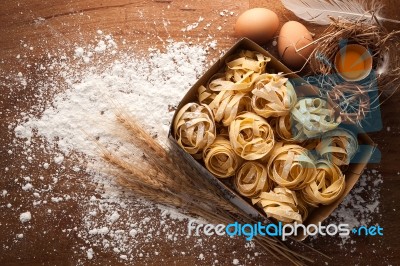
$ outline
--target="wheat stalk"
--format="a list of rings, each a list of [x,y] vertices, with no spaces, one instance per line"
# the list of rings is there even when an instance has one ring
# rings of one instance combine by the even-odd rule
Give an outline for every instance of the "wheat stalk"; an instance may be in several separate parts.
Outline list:
[[[115,177],[117,182],[123,187],[133,191],[136,196],[161,204],[177,208],[195,216],[201,217],[213,224],[227,224],[237,221],[241,223],[254,223],[254,220],[224,197],[219,189],[210,183],[196,170],[189,166],[174,148],[170,147],[169,151],[153,138],[130,116],[122,110],[116,110],[116,121],[127,131],[121,134],[125,138],[144,154],[144,161],[140,163],[135,162],[136,158],[130,158],[129,154],[124,156],[108,150],[97,142],[101,156],[110,167],[102,170],[111,176]],[[303,260],[312,262],[311,259],[291,250],[276,238],[256,236],[255,241],[269,253],[278,259],[284,257],[296,265],[304,265]]]

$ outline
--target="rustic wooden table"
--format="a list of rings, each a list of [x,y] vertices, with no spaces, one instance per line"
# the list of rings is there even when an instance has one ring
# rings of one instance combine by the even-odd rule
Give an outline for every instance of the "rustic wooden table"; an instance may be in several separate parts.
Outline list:
[[[18,216],[20,208],[32,203],[32,196],[19,196],[20,186],[13,182],[14,178],[29,173],[33,175],[42,175],[48,179],[56,170],[51,168],[46,172],[33,163],[22,170],[19,161],[24,155],[15,150],[10,156],[7,152],[14,135],[8,128],[9,123],[15,121],[19,112],[27,110],[39,99],[34,98],[35,86],[39,86],[42,76],[26,66],[27,64],[41,63],[43,53],[62,47],[73,47],[73,43],[86,43],[94,37],[98,29],[111,34],[116,38],[125,39],[129,42],[135,42],[135,50],[146,51],[150,46],[163,48],[164,41],[168,38],[178,41],[204,42],[210,34],[218,43],[217,51],[209,53],[209,58],[217,56],[218,51],[229,48],[237,39],[233,34],[233,25],[237,15],[250,7],[262,6],[275,10],[282,22],[298,19],[284,8],[279,1],[233,1],[229,4],[221,0],[186,1],[182,0],[116,0],[112,1],[100,0],[76,0],[54,1],[22,0],[20,1],[1,1],[0,6],[0,74],[18,70],[29,76],[35,85],[24,90],[12,89],[5,80],[0,80],[1,91],[0,100],[0,189],[6,189],[10,195],[18,195],[11,198],[15,208],[6,208],[6,202],[0,196],[0,265],[73,265],[77,264],[110,265],[123,264],[112,252],[97,253],[94,260],[88,260],[85,252],[77,252],[76,246],[83,241],[72,233],[67,236],[60,231],[64,228],[73,228],[80,219],[81,210],[77,209],[78,204],[72,200],[67,203],[52,206],[53,217],[49,219],[44,210],[37,210],[31,230],[25,234],[23,241],[15,241],[15,236],[21,226]],[[400,218],[399,212],[400,208],[398,189],[400,192],[398,153],[400,146],[399,136],[400,130],[400,92],[382,105],[383,130],[369,135],[377,144],[382,153],[382,162],[378,165],[368,166],[379,171],[384,179],[380,193],[380,215],[376,215],[373,222],[384,226],[384,237],[358,239],[354,246],[356,251],[341,250],[337,247],[341,239],[321,237],[313,241],[313,245],[334,259],[328,260],[314,254],[317,266],[327,261],[330,265],[375,265],[400,264],[399,230],[396,223]],[[232,258],[237,258],[240,263],[256,265],[287,265],[286,261],[277,261],[264,253],[248,261],[243,241],[212,238],[195,249],[196,239],[185,239],[181,242],[172,244],[163,237],[152,239],[152,245],[143,245],[141,249],[151,251],[155,245],[159,252],[158,256],[142,257],[135,261],[138,265],[187,265],[191,264],[210,265],[216,258],[222,266],[232,264]],[[80,186],[84,179],[84,174],[66,170],[63,174],[75,177],[64,180],[58,186],[58,190],[61,194],[67,191],[73,194],[89,195],[92,188]],[[400,19],[398,1],[386,0],[385,14],[391,18]],[[180,31],[184,26],[197,21],[199,17],[204,17],[204,23],[213,23],[207,31],[200,27],[187,32]],[[35,48],[22,63],[15,58],[23,49],[23,42]],[[211,254],[217,246],[217,257],[205,256],[204,260],[198,260],[198,253]],[[325,28],[313,25],[307,25],[311,31],[318,34]],[[226,9],[234,12],[235,16],[221,16],[220,12]],[[272,53],[276,54],[276,48],[267,46]],[[166,27],[162,26],[165,19],[171,23]],[[50,155],[43,153],[36,156],[43,158]],[[186,223],[176,223],[183,228]],[[311,251],[304,251],[310,255]]]

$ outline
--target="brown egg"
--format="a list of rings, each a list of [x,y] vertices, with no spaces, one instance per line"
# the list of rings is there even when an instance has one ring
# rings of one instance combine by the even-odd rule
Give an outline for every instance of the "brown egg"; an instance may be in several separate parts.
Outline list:
[[[246,11],[241,14],[238,18],[235,25],[235,34],[239,37],[246,37],[251,39],[259,44],[264,44],[271,39],[272,39],[277,31],[279,25],[279,21],[278,17],[276,13],[268,9],[262,8],[254,8]]]
[[[296,49],[299,49],[309,44],[313,41],[312,37],[310,33],[305,26],[298,22],[294,21],[289,21],[283,25],[280,31],[278,39],[278,48],[279,54],[283,62],[289,67],[297,69],[304,65],[307,59],[313,51],[315,47],[314,44],[307,47],[297,52]]]

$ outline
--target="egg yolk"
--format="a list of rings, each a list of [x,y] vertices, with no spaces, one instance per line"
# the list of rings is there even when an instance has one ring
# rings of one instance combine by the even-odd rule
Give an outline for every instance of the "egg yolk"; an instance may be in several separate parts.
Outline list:
[[[366,69],[365,62],[365,60],[363,59],[361,54],[355,51],[350,50],[346,50],[343,54],[340,54],[339,59],[337,63],[337,66],[338,70],[341,74],[343,76],[350,79],[356,79],[361,76],[362,76]]]

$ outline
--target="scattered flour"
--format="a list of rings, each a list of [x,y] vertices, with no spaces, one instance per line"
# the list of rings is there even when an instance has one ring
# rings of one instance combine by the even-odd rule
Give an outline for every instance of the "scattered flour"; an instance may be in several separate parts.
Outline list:
[[[337,224],[342,223],[349,224],[350,229],[364,225],[365,226],[369,226],[374,225],[380,216],[379,212],[380,204],[380,197],[381,185],[383,181],[382,175],[378,171],[373,169],[374,170],[367,170],[361,175],[359,180],[349,194],[339,206],[324,223],[326,224],[333,223]],[[342,236],[342,242],[340,246],[341,248],[346,249],[345,244],[355,244],[356,240],[351,236]]]
[[[163,52],[157,49],[149,49],[148,54],[144,56],[134,53],[118,52],[118,45],[111,36],[100,33],[95,45],[75,46],[72,57],[62,54],[53,57],[49,69],[58,69],[60,78],[65,81],[62,90],[54,95],[49,103],[43,102],[31,107],[31,111],[22,113],[18,123],[9,127],[28,155],[36,148],[54,151],[51,162],[39,162],[44,170],[56,169],[63,170],[68,157],[78,154],[84,156],[80,166],[74,165],[70,168],[75,172],[85,172],[91,176],[90,182],[97,186],[96,193],[85,200],[78,200],[83,212],[82,223],[73,228],[62,229],[67,235],[74,232],[86,243],[86,247],[82,247],[88,259],[93,259],[96,250],[113,251],[122,260],[132,260],[141,242],[148,242],[153,238],[172,230],[170,241],[177,241],[177,230],[170,228],[167,221],[172,220],[182,221],[188,217],[174,209],[151,204],[146,201],[133,199],[129,192],[124,191],[109,178],[94,170],[103,166],[93,137],[106,147],[118,151],[123,150],[125,145],[116,140],[113,126],[115,115],[114,111],[118,108],[123,108],[135,116],[142,125],[161,141],[165,141],[175,107],[190,87],[206,69],[206,58],[208,48],[216,49],[217,41],[200,45],[172,42],[166,46]],[[44,188],[34,189],[29,178],[24,180],[29,183],[21,184],[23,190],[27,191],[34,190],[33,206],[48,204],[60,204],[72,198],[68,195],[56,195],[49,193],[58,185],[59,179],[66,178],[61,175],[51,176],[51,184]],[[40,87],[39,95],[44,95],[57,86],[54,82],[54,78],[49,78],[48,83]],[[30,212],[20,215],[21,222],[25,223],[31,219]],[[71,64],[82,64],[90,66],[78,71]],[[38,138],[45,141],[38,148],[34,144]],[[131,213],[129,207],[140,209],[139,213]],[[161,219],[155,223],[150,218],[158,215]],[[45,181],[44,177],[40,175],[39,180]],[[47,210],[46,214],[51,215],[51,209]],[[111,62],[103,63],[103,61],[111,59]],[[145,256],[140,251],[138,257]],[[3,197],[8,194],[2,191]],[[199,18],[198,24],[204,19]]]
[[[20,214],[20,219],[21,223],[25,223],[30,221],[32,218],[32,216],[30,212],[28,211]]]
[[[152,50],[146,59],[124,54],[120,60],[115,60],[105,72],[89,71],[84,74],[82,79],[73,81],[77,77],[67,71],[61,74],[70,81],[69,88],[65,92],[55,96],[50,107],[46,109],[39,118],[32,117],[15,128],[16,137],[30,140],[33,135],[32,131],[37,131],[38,135],[44,137],[50,145],[55,145],[67,156],[72,150],[94,157],[97,153],[97,146],[93,144],[93,138],[100,138],[100,142],[108,146],[117,145],[113,139],[112,128],[111,124],[114,120],[115,103],[130,112],[150,130],[155,134],[166,136],[173,113],[169,110],[174,107],[203,71],[206,57],[206,53],[202,46],[189,46],[184,43],[172,43],[167,47],[167,51],[163,53],[157,50]],[[43,167],[47,169],[50,163],[44,163]],[[54,161],[60,162],[61,157]]]
[[[25,191],[31,190],[33,187],[31,183],[27,183],[26,185],[22,186],[22,189]]]
[[[133,229],[129,231],[129,235],[134,238],[136,236],[137,232],[137,230],[135,229]]]
[[[120,217],[121,216],[117,213],[119,212],[114,211],[116,212],[113,212],[112,214],[108,219],[110,222],[112,224],[117,221]]]
[[[61,164],[63,162],[64,158],[64,156],[63,155],[59,155],[55,157],[54,158],[54,162],[57,164]]]
[[[89,260],[93,259],[94,255],[94,252],[92,248],[90,248],[85,252],[87,253],[87,257]]]
[[[190,31],[198,27],[199,25],[204,19],[203,17],[199,17],[198,21],[192,24],[188,25],[184,28],[183,28],[180,30],[184,32],[186,31]]]

